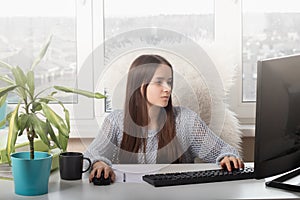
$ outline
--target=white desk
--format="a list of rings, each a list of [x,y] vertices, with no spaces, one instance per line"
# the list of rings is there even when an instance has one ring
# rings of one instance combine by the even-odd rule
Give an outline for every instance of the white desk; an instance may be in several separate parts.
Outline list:
[[[30,197],[30,199],[61,200],[89,199],[118,200],[116,199],[132,200],[137,200],[146,199],[153,200],[164,199],[168,200],[203,199],[300,199],[300,193],[284,191],[279,189],[265,187],[264,180],[257,180],[253,179],[237,181],[221,182],[202,184],[184,185],[180,186],[162,187],[157,188],[145,182],[139,183],[114,183],[108,186],[95,186],[89,182],[85,175],[82,180],[74,181],[70,181],[60,180],[59,171],[56,171],[51,174],[49,185],[49,192],[45,195]],[[160,172],[171,172],[185,169],[185,171],[194,170],[218,168],[215,164],[181,164],[177,165],[170,165],[161,169]],[[29,197],[16,195],[14,192],[14,186],[13,181],[5,180],[0,180],[0,199],[25,199]],[[167,165],[139,165],[142,169],[154,167],[155,168]],[[136,165],[132,167],[138,169]]]

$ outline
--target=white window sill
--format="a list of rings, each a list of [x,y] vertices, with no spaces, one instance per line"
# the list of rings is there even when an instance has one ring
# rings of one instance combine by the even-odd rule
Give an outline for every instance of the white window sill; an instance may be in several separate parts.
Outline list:
[[[243,134],[243,137],[255,137],[255,125],[241,125],[241,129]]]

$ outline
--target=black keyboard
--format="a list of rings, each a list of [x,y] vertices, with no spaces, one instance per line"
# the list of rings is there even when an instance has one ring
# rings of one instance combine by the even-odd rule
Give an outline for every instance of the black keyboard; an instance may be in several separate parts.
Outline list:
[[[243,169],[235,169],[231,172],[228,171],[224,169],[204,170],[200,171],[180,172],[174,173],[156,174],[152,174],[142,176],[143,180],[156,187],[169,186],[189,184],[209,183],[211,182],[232,181],[236,180],[249,179],[254,178],[254,168],[250,167],[246,167]]]

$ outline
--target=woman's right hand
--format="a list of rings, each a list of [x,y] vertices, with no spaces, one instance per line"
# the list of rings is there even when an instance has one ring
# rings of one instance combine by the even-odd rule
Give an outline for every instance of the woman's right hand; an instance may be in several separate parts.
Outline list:
[[[89,181],[92,182],[92,180],[96,173],[96,177],[99,178],[100,178],[101,172],[104,171],[104,177],[105,179],[109,177],[110,175],[111,182],[114,182],[115,180],[115,174],[110,166],[105,163],[106,162],[100,161],[98,161],[93,164],[91,172],[89,176]]]

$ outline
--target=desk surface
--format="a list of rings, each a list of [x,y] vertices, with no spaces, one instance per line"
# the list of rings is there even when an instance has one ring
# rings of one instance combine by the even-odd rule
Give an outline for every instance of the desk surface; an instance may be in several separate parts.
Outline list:
[[[182,200],[187,199],[267,199],[300,199],[300,193],[286,191],[274,188],[265,187],[264,180],[257,180],[253,179],[237,181],[211,183],[205,184],[197,184],[156,188],[145,182],[138,183],[130,182],[125,183],[117,182],[107,186],[95,186],[91,183],[89,183],[87,176],[83,176],[83,180],[73,181],[69,181],[61,180],[59,174],[59,170],[52,172],[49,183],[49,190],[48,194],[39,196],[31,197],[30,199],[61,200],[74,199],[107,199],[105,200],[115,199],[142,200],[140,199],[150,200],[167,199],[174,200],[178,199]],[[133,166],[133,169],[145,169],[145,167],[148,169],[159,169],[159,172],[172,172],[180,170],[188,171],[195,170],[211,169],[218,168],[215,164],[180,164],[178,165],[137,165]],[[0,199],[24,199],[29,197],[16,195],[14,192],[14,186],[13,181],[7,180],[0,180]],[[130,164],[125,166],[130,168]]]

